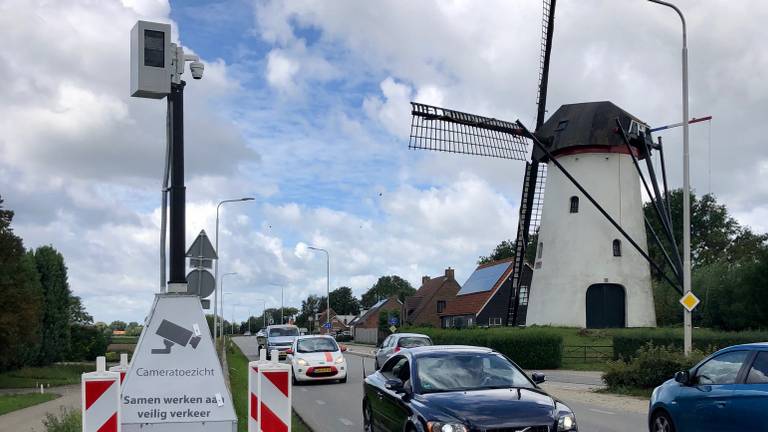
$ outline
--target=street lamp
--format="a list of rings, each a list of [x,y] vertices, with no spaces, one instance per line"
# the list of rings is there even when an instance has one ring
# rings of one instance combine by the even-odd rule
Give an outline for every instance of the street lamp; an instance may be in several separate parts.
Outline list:
[[[219,336],[223,338],[224,334],[223,332],[224,312],[224,293],[223,289],[224,285],[224,279],[228,276],[233,275],[237,275],[237,272],[223,273],[219,282],[219,289],[222,291],[222,295],[220,303],[221,323],[219,327]],[[232,293],[227,293],[230,294]]]
[[[256,299],[253,301],[257,302],[259,301],[263,303],[263,314],[262,312],[263,318],[263,326],[266,327],[266,300],[264,299]],[[251,331],[250,324],[250,315],[249,318],[249,332]]]
[[[221,256],[219,252],[219,211],[221,206],[226,203],[250,201],[256,199],[252,197],[243,197],[243,198],[223,200],[219,202],[216,208],[215,245],[216,252],[219,256],[219,259],[215,260],[214,269],[215,277],[217,280],[219,276],[218,271],[218,265]],[[214,289],[214,343],[215,343],[217,323],[218,292]],[[224,319],[223,314],[223,308],[222,311],[222,323]]]
[[[235,307],[242,305],[239,303],[232,305],[232,319],[231,334],[233,337],[234,333],[235,313]]]
[[[327,269],[327,304],[326,313],[327,321],[329,324],[331,319],[330,316],[330,277],[329,252],[324,249],[312,246],[308,246],[308,249],[316,251],[320,251],[326,253]],[[326,329],[329,334],[331,329]]]
[[[690,206],[690,181],[689,158],[689,108],[688,85],[688,62],[687,39],[687,28],[685,18],[680,9],[671,3],[660,0],[649,0],[650,2],[666,6],[675,10],[681,19],[682,27],[682,97],[683,111],[682,115],[683,135],[683,295],[688,294],[691,290],[691,273]],[[692,327],[691,312],[684,308],[684,352],[687,357],[690,353],[692,348]]]

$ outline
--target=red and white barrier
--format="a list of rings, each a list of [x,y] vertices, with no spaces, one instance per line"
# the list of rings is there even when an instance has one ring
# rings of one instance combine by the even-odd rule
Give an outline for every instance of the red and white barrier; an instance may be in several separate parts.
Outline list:
[[[105,357],[97,357],[97,371],[82,374],[81,398],[82,402],[82,432],[121,432],[120,417],[120,373],[106,371],[106,364]]]
[[[109,370],[111,372],[115,372],[120,374],[120,380],[121,386],[125,379],[127,372],[129,368],[128,359],[128,354],[122,353],[120,356],[120,365],[110,367]]]
[[[264,363],[266,363],[266,349],[261,349],[259,353],[259,360],[251,362],[249,362],[248,369],[248,432],[260,432],[259,425],[259,400],[258,381],[259,367]]]
[[[263,361],[258,363],[257,386],[257,392],[258,410],[257,415],[259,432],[291,432],[292,381],[291,377],[292,369],[290,365],[278,363],[278,351],[272,351],[271,356],[272,361]]]

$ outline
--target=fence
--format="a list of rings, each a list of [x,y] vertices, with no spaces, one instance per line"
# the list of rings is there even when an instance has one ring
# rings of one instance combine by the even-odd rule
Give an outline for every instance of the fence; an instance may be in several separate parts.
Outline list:
[[[354,333],[355,342],[359,343],[374,344],[378,343],[378,328],[355,328],[355,335]]]
[[[578,345],[572,346],[564,346],[562,359],[570,359],[583,360],[584,362],[595,361],[607,361],[613,359],[613,346],[609,345]]]

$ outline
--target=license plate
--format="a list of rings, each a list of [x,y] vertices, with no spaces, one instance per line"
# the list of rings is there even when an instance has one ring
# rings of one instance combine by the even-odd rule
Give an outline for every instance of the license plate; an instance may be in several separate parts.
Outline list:
[[[328,367],[323,367],[325,368],[317,368],[313,371],[315,372],[318,373],[327,373],[332,372],[332,369]]]

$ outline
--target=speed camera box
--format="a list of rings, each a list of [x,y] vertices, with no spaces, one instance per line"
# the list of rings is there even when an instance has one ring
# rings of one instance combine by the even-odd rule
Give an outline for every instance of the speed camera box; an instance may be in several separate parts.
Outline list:
[[[136,97],[159,99],[163,98],[170,93],[171,83],[171,62],[172,58],[171,45],[171,26],[167,24],[144,21],[138,21],[131,31],[131,96]]]

